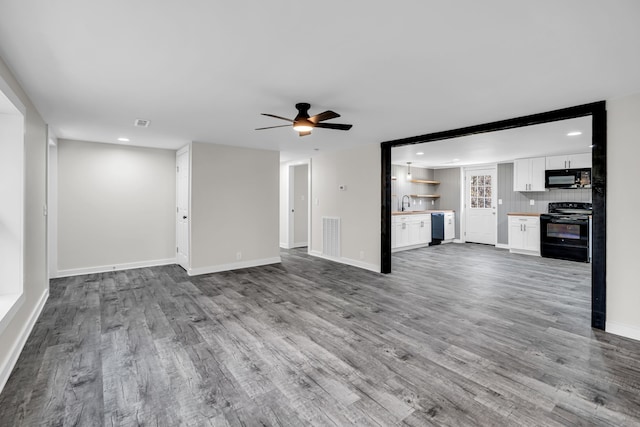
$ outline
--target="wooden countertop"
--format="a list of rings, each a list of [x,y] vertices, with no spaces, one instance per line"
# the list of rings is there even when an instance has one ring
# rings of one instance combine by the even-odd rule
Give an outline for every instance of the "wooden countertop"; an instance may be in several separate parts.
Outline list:
[[[421,211],[396,211],[392,212],[392,215],[413,215],[421,214],[442,213],[453,213],[456,211],[452,210],[425,210]]]
[[[510,212],[506,214],[509,216],[527,216],[538,217],[542,214],[539,213],[523,212]]]

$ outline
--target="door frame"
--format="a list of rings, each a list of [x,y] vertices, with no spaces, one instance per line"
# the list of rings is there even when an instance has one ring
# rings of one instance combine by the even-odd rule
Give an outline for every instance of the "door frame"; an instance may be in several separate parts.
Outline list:
[[[286,249],[291,249],[295,247],[294,230],[294,226],[295,226],[293,209],[295,204],[294,197],[294,189],[295,167],[305,165],[307,165],[307,245],[308,251],[310,251],[311,245],[311,211],[312,207],[311,200],[311,190],[312,186],[311,179],[311,159],[304,159],[291,162],[286,165],[287,181],[286,187],[287,197],[286,210],[287,208],[286,222],[287,232],[286,245]]]
[[[191,268],[191,241],[190,237],[191,233],[191,156],[191,150],[190,143],[176,151],[176,200],[175,233],[176,259],[176,263],[184,268],[188,273]],[[184,154],[187,154],[188,171],[187,184],[186,192],[187,190],[187,226],[186,243],[187,249],[186,266],[179,263],[178,253],[179,231],[180,224],[178,220],[178,211],[180,184],[179,174],[177,169],[178,165],[178,157]]]
[[[381,273],[391,273],[391,151],[393,147],[444,140],[464,136],[508,129],[586,116],[592,116],[592,203],[593,207],[592,228],[592,292],[591,327],[604,330],[606,318],[606,226],[607,126],[606,101],[591,103],[525,116],[450,130],[383,142],[381,144]]]
[[[467,207],[467,201],[471,195],[467,193],[467,173],[476,170],[483,170],[492,169],[497,179],[497,164],[495,163],[490,163],[492,164],[467,166],[461,168],[463,180],[462,178],[461,182],[463,198],[461,202],[460,224],[461,223],[460,231],[461,235],[460,238],[461,242],[466,243],[466,234],[468,221],[467,220],[467,215],[469,211]],[[497,236],[497,206],[495,206],[493,219],[494,223],[494,246],[496,246],[498,241]],[[492,200],[497,198],[498,184],[496,179],[493,183],[492,188],[494,192],[494,196]]]

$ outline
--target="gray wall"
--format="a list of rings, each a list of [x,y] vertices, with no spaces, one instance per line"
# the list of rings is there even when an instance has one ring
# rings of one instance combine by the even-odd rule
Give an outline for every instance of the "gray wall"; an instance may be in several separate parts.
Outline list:
[[[429,194],[439,194],[439,186],[427,184],[409,182],[406,177],[408,169],[406,165],[392,165],[392,176],[397,177],[392,182],[392,211],[400,211],[403,195]],[[411,198],[410,205],[407,209],[405,198],[405,210],[414,211],[433,209],[437,209],[436,199],[418,198]],[[431,169],[422,168],[411,166],[412,179],[434,180],[434,171]]]
[[[24,135],[24,212],[23,225],[24,229],[23,250],[23,289],[24,301],[0,333],[0,389],[2,388],[10,373],[22,346],[30,331],[30,326],[35,320],[44,301],[48,294],[47,239],[46,218],[43,214],[43,208],[47,202],[46,192],[47,128],[45,123],[16,79],[0,57],[0,77],[26,108]]]
[[[82,273],[86,269],[122,268],[129,264],[167,262],[175,258],[175,216],[176,196],[175,151],[82,141],[58,140],[58,276]]]
[[[507,214],[511,212],[542,213],[547,212],[549,202],[591,202],[591,189],[564,190],[560,189],[549,190],[544,192],[517,192],[513,191],[513,163],[498,164],[498,200],[502,199],[502,204],[498,204],[498,244],[508,244],[508,219]],[[530,200],[534,200],[534,205],[530,205]]]
[[[263,150],[193,142],[191,146],[191,206],[190,257],[192,275],[241,267],[268,264],[280,261],[278,230],[279,218],[279,152]]]

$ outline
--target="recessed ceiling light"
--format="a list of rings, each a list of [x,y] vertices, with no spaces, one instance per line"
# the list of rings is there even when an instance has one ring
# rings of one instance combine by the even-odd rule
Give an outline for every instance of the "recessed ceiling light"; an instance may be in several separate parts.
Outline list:
[[[424,155],[424,152],[417,152],[416,155]]]
[[[119,141],[122,142],[129,142],[130,140],[129,138],[121,137],[116,139]]]
[[[567,134],[567,136],[577,136],[582,134],[582,132],[578,131],[572,131]]]

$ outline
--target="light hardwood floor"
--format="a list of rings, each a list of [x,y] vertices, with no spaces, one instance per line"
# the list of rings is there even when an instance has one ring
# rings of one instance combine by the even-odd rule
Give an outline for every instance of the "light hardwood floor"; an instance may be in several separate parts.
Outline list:
[[[392,275],[382,275],[312,257],[299,250],[284,251],[282,264],[189,278],[178,266],[157,267],[52,280],[49,300],[0,399],[0,426],[135,426],[139,425],[190,426],[328,425],[332,426],[449,425],[490,426],[537,425],[640,425],[640,343],[593,330],[589,326],[590,304],[590,265],[518,255],[486,246],[452,244],[394,254]]]

